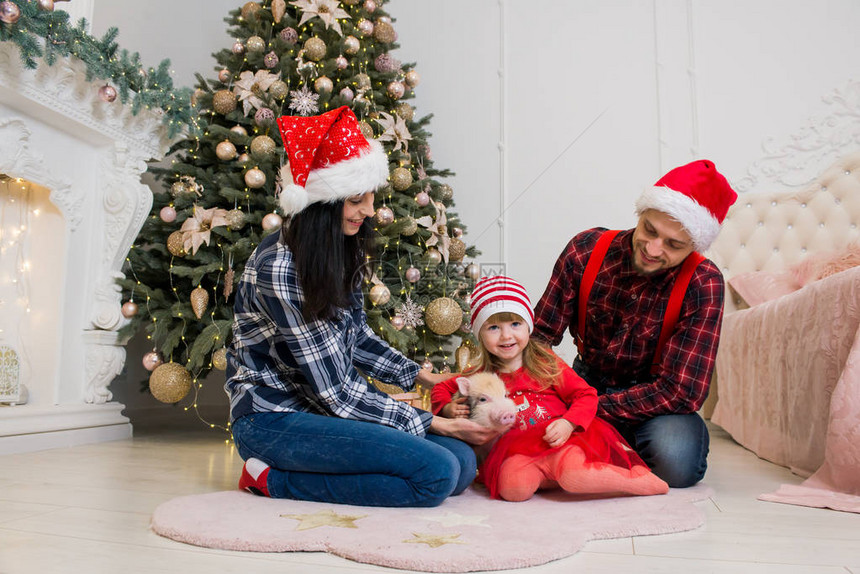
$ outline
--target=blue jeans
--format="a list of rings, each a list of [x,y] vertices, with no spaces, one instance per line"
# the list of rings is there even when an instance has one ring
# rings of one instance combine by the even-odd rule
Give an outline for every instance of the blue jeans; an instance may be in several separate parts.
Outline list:
[[[447,496],[459,494],[469,486],[476,476],[476,459],[471,446],[457,439],[431,434],[421,437],[379,424],[314,414],[294,413],[261,413],[245,416],[235,421],[232,427],[233,438],[242,459],[258,458],[271,466],[267,486],[271,497],[366,506],[404,507],[408,506],[429,507],[439,505]]]
[[[674,488],[682,488],[691,486],[703,479],[707,469],[707,457],[709,450],[709,434],[703,419],[697,413],[660,415],[638,423],[628,424],[612,423],[630,444],[654,473]],[[576,372],[597,389],[599,395],[624,389],[606,388],[598,377],[592,377],[578,356],[573,366]]]

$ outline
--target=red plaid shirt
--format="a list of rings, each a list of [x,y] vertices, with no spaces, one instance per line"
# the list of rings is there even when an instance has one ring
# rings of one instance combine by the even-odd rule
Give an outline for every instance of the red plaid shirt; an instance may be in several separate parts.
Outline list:
[[[613,239],[594,283],[588,303],[583,350],[579,349],[581,359],[589,370],[589,379],[597,379],[605,390],[599,399],[598,415],[613,422],[628,423],[646,420],[658,415],[696,412],[705,400],[715,363],[723,312],[724,280],[717,266],[707,259],[698,266],[691,279],[674,332],[667,341],[657,373],[652,377],[650,370],[667,303],[680,266],[649,277],[638,275],[632,265],[632,229],[620,233]],[[575,333],[577,326],[579,287],[588,258],[604,229],[596,228],[580,233],[572,239],[558,259],[547,287],[535,309],[534,333],[556,346],[561,342],[565,330]]]

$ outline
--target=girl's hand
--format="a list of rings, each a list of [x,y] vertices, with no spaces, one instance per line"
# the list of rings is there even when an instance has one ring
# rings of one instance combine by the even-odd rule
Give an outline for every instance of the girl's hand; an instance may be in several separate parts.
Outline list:
[[[498,437],[500,433],[494,430],[482,426],[475,422],[468,419],[458,418],[446,418],[435,416],[434,417],[430,427],[430,432],[441,435],[456,438],[475,446],[485,444],[490,442]]]
[[[547,426],[545,434],[543,438],[551,448],[563,445],[568,439],[570,437],[574,430],[573,424],[567,420],[562,418],[560,418],[553,421]]]
[[[447,418],[468,418],[470,414],[470,408],[467,402],[467,397],[459,397],[446,404],[440,411],[440,415]]]

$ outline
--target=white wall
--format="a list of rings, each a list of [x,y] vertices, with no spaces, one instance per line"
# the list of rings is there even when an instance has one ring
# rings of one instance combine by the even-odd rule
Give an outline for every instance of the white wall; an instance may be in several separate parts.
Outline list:
[[[506,262],[508,272],[522,281],[537,300],[545,285],[555,259],[572,234],[592,226],[628,227],[634,224],[633,203],[642,188],[651,184],[666,170],[698,157],[709,157],[731,181],[738,181],[764,152],[763,143],[770,137],[789,146],[807,120],[827,108],[823,98],[856,77],[860,54],[856,49],[856,30],[860,21],[860,4],[854,0],[396,0],[386,3],[399,35],[398,59],[416,63],[422,78],[416,102],[418,114],[433,113],[431,145],[437,166],[453,169],[456,209],[468,227],[467,241],[480,247],[484,263]],[[212,0],[192,2],[96,0],[93,25],[96,35],[112,24],[120,29],[119,43],[153,65],[166,56],[175,64],[177,84],[191,84],[195,69],[210,75],[214,62],[208,54],[231,43],[222,20],[230,8],[241,6],[242,0]]]

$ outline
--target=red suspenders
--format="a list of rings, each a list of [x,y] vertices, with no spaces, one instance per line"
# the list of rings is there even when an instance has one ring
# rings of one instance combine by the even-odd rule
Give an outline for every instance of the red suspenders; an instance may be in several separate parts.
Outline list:
[[[684,260],[669,297],[651,369],[653,375],[658,369],[663,349],[675,326],[679,317],[682,303],[694,271],[705,258],[700,254],[694,251]],[[585,321],[587,304],[593,284],[607,252],[611,242],[620,231],[616,230],[610,230],[603,233],[598,239],[586,265],[580,285],[578,304],[578,327],[575,339],[577,345],[581,350],[585,332]]]

